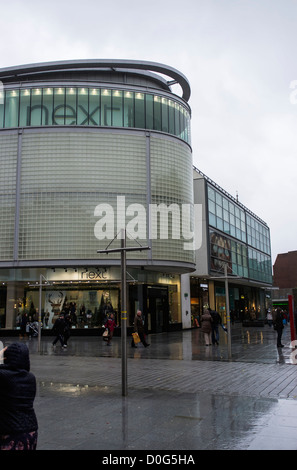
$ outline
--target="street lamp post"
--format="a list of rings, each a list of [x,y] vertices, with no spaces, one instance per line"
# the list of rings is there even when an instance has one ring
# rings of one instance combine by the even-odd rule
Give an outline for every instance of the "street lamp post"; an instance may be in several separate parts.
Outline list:
[[[225,285],[225,289],[226,309],[227,331],[227,338],[228,354],[228,358],[232,360],[232,353],[231,332],[230,311],[229,290],[229,284],[228,280],[231,279],[240,279],[240,276],[232,275],[234,276],[228,276],[227,267],[228,269],[228,264],[224,262],[224,275],[216,277],[217,276],[211,276],[210,279],[213,280],[223,280],[224,278]]]
[[[126,264],[126,251],[139,251],[148,250],[151,248],[148,246],[143,247],[140,245],[137,247],[126,247],[126,229],[121,229],[121,248],[109,249],[108,247],[104,250],[97,250],[97,253],[103,253],[120,252],[121,254],[121,319],[121,340],[122,362],[122,395],[127,397],[127,351],[126,347],[127,333],[127,297]]]
[[[127,395],[127,353],[126,349],[127,331],[127,302],[126,279],[126,235],[125,230],[122,231],[121,248],[121,303],[121,340],[122,362],[122,395],[125,396]]]
[[[41,315],[42,303],[42,282],[44,278],[45,284],[49,285],[49,284],[46,278],[41,274],[40,273],[39,284],[30,285],[30,286],[35,287],[38,285],[39,287],[39,300],[38,319],[38,352],[42,351],[41,350],[41,329],[42,319]]]
[[[227,263],[225,263],[224,267],[225,287],[226,308],[227,330],[228,350],[228,358],[231,359],[232,357],[231,337],[231,332],[230,315],[229,296],[229,287],[228,282],[227,267]]]

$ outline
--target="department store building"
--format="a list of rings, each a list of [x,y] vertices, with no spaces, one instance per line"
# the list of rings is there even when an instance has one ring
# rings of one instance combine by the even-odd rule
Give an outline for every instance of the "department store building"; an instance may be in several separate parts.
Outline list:
[[[152,333],[190,326],[189,297],[181,293],[181,276],[195,270],[195,253],[193,249],[185,249],[193,229],[193,175],[190,125],[191,111],[189,106],[190,86],[183,74],[168,66],[151,62],[119,60],[84,60],[44,63],[0,69],[0,218],[0,328],[14,329],[19,326],[20,315],[26,312],[29,317],[36,317],[40,305],[44,327],[50,328],[61,310],[71,311],[76,329],[92,331],[101,326],[107,313],[112,310],[119,325],[121,298],[121,253],[97,253],[101,249],[121,247],[120,230],[126,229],[127,247],[146,247],[150,249],[127,252],[128,325],[132,325],[135,312],[139,308],[143,311],[146,326]],[[183,289],[190,293],[189,280],[185,280]],[[181,92],[172,92],[176,86]]]
[[[30,319],[38,318],[40,308],[44,328],[50,329],[60,311],[70,312],[77,333],[96,334],[111,310],[120,326],[121,286],[121,260],[119,252],[97,253],[107,248],[116,249],[121,246],[121,229],[126,229],[126,246],[136,250],[127,253],[127,294],[128,326],[132,326],[135,310],[142,309],[147,330],[152,333],[193,327],[197,316],[208,306],[219,311],[226,323],[226,297],[223,270],[227,266],[231,310],[242,320],[254,310],[257,318],[262,318],[269,303],[269,290],[272,280],[270,233],[268,225],[192,165],[189,98],[190,86],[183,74],[163,64],[141,61],[88,60],[36,64],[0,69],[0,217],[0,328],[10,330],[19,328],[21,315],[25,312]]]

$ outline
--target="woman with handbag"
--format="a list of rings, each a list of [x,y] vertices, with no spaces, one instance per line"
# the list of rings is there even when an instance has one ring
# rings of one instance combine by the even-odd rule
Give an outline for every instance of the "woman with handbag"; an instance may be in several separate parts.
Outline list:
[[[114,315],[115,314],[111,313],[104,326],[108,331],[107,341],[107,345],[109,346],[113,336],[114,330],[116,327],[117,326],[115,321],[114,319]]]
[[[145,331],[143,322],[142,317],[142,312],[139,310],[137,310],[137,313],[134,319],[134,331],[136,334],[137,332],[140,339],[140,340],[144,346],[145,347],[147,347],[151,345],[147,343],[145,337]],[[138,347],[135,344],[133,336],[132,337],[131,347],[136,348]]]
[[[212,323],[213,321],[208,309],[204,309],[204,313],[201,317],[201,331],[203,332],[206,346],[211,346],[212,344]]]

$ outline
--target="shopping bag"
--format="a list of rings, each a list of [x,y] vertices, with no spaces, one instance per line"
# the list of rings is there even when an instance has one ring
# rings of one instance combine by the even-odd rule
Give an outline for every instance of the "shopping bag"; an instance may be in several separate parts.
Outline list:
[[[109,332],[108,329],[104,329],[106,330],[104,331],[102,337],[103,335],[103,340],[106,341],[107,341],[109,336]]]
[[[140,341],[140,339],[138,333],[136,332],[137,333],[132,333],[133,339],[135,344],[139,343]]]

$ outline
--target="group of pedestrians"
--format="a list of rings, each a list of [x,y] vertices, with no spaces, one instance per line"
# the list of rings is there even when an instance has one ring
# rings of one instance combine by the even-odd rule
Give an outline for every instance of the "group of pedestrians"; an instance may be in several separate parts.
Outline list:
[[[217,345],[219,344],[219,329],[220,325],[224,330],[221,317],[217,311],[209,309],[204,309],[204,312],[201,317],[201,330],[204,335],[205,343],[206,346]],[[282,343],[282,336],[284,328],[284,324],[286,323],[286,317],[283,311],[279,308],[278,308],[268,312],[267,317],[268,325],[271,326],[273,325],[274,329],[277,333],[277,348],[283,348],[284,346]],[[297,321],[297,314],[296,319]]]
[[[201,322],[201,330],[204,335],[205,345],[208,346],[215,345],[219,345],[219,327],[222,326],[222,320],[220,314],[215,310],[211,310],[210,308],[204,309],[204,313],[202,315],[200,320]]]
[[[145,328],[142,316],[141,310],[137,310],[137,312],[134,318],[134,333],[137,333],[140,341],[146,349],[150,344],[146,340]],[[112,312],[104,324],[104,326],[107,331],[107,335],[103,337],[107,342],[107,346],[111,346],[112,337],[113,339],[114,330],[117,326]],[[137,348],[137,345],[135,343],[133,335],[132,334],[131,348]]]
[[[70,336],[71,321],[70,316],[71,315],[66,315],[62,312],[55,322],[53,326],[53,332],[54,332],[56,336],[53,342],[53,346],[54,348],[58,341],[60,342],[62,348],[67,348],[67,343]]]

